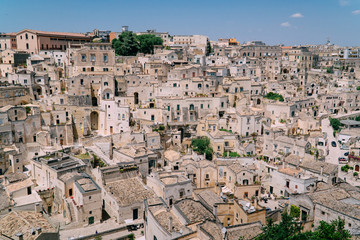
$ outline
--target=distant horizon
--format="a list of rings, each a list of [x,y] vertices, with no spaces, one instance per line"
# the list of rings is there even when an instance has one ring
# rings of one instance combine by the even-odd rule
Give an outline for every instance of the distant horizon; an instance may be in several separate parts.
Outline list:
[[[83,33],[90,32],[94,29],[105,30],[120,32],[123,25],[129,26],[129,31],[143,32],[149,29],[155,29],[160,32],[167,32],[171,35],[207,35],[211,41],[216,41],[220,38],[235,38],[241,43],[257,40],[262,41],[268,45],[278,45],[282,44],[286,46],[303,45],[317,45],[326,44],[328,37],[332,44],[344,47],[353,47],[360,46],[360,0],[319,0],[315,2],[308,0],[272,0],[241,1],[229,0],[221,2],[210,0],[206,1],[202,0],[192,1],[185,0],[180,3],[169,1],[165,2],[160,0],[152,1],[139,0],[135,1],[123,1],[107,0],[100,2],[91,0],[63,1],[59,4],[43,0],[32,1],[16,0],[3,3],[0,12],[0,32],[18,32],[24,29],[30,29],[48,31]]]

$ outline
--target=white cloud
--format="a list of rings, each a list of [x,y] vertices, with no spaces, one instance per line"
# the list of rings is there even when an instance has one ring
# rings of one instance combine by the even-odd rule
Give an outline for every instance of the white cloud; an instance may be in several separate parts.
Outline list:
[[[282,27],[289,27],[292,25],[288,22],[284,22],[280,24]]]
[[[339,0],[340,7],[341,6],[346,6],[350,4],[350,1],[348,0]]]
[[[351,14],[356,15],[360,15],[360,10],[356,10],[351,12],[353,13]]]
[[[300,13],[295,13],[290,16],[292,18],[303,18],[304,16]]]

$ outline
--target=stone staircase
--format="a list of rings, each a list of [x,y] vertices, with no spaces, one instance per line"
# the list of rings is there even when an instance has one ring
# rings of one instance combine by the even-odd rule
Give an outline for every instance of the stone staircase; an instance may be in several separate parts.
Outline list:
[[[68,224],[72,223],[77,222],[74,206],[72,202],[72,199],[71,198],[67,198],[66,201],[67,209],[68,215],[69,213],[70,222],[68,222]]]

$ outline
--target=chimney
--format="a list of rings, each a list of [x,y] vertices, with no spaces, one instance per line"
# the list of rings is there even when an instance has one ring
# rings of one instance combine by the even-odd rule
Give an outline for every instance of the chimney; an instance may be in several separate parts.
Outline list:
[[[40,213],[41,210],[40,203],[36,203],[35,206],[35,213]]]
[[[23,234],[21,233],[17,233],[16,235],[15,233],[15,238],[13,239],[18,240],[23,240]]]
[[[169,230],[170,228],[169,232],[172,233],[173,225],[172,219],[173,220],[172,216],[170,216],[169,219]]]
[[[323,166],[322,164],[320,171],[320,174],[322,177],[323,173]]]
[[[217,216],[217,205],[214,205],[213,208],[213,213],[216,218]]]
[[[258,207],[258,201],[257,197],[255,197],[254,202],[254,206],[256,211]]]

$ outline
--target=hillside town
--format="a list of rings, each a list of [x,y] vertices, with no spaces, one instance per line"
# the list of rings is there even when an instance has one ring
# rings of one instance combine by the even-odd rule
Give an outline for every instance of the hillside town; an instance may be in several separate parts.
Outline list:
[[[265,228],[269,222],[281,224],[288,214],[302,232],[317,231],[323,224],[341,220],[344,229],[351,239],[360,239],[360,48],[339,46],[328,41],[320,45],[269,45],[259,40],[246,42],[233,38],[222,38],[215,41],[204,35],[179,35],[151,30],[136,32],[123,25],[118,32],[97,29],[86,33],[53,32],[30,29],[0,34],[0,240],[80,239],[209,240],[270,239],[265,237]]]

